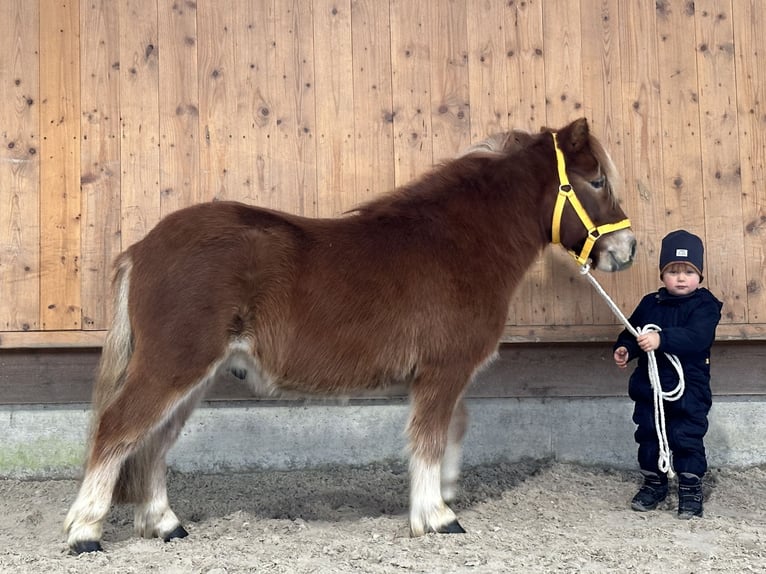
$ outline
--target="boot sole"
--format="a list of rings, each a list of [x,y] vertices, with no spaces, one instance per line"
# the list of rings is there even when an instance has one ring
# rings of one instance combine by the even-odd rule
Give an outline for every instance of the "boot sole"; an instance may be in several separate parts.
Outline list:
[[[652,505],[643,505],[636,502],[631,502],[631,509],[638,512],[647,512],[656,509],[659,503]]]
[[[658,500],[653,504],[645,505],[638,501],[634,500],[631,501],[631,506],[632,510],[639,512],[645,512],[649,511],[654,510],[659,506],[659,504],[665,501],[666,497],[661,498],[663,499]]]

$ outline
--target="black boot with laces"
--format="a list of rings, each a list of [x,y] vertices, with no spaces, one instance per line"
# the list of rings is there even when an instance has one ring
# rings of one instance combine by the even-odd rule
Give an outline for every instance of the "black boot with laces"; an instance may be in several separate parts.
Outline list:
[[[703,503],[702,480],[699,476],[689,473],[681,472],[678,478],[678,519],[689,519],[693,517],[703,517]]]
[[[642,470],[641,472],[644,478],[644,482],[637,493],[633,498],[631,502],[631,508],[636,511],[644,512],[656,509],[658,504],[666,499],[668,492],[668,480],[666,475]]]

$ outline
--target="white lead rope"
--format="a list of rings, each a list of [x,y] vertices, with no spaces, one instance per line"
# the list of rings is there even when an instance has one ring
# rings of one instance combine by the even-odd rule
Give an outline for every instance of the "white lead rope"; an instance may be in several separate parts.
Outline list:
[[[648,352],[648,372],[651,385],[653,391],[655,427],[659,444],[658,468],[661,472],[666,473],[671,478],[675,476],[671,463],[671,455],[665,425],[665,417],[663,401],[675,401],[681,398],[685,389],[685,381],[682,367],[679,359],[674,355],[664,353],[677,372],[679,381],[675,389],[664,393],[660,382],[655,354],[653,350]],[[625,327],[633,336],[637,337],[642,334],[662,331],[657,325],[651,324],[646,325],[636,330],[629,322],[622,312],[597,281],[590,273],[590,266],[586,263],[581,268],[580,273],[585,276]]]

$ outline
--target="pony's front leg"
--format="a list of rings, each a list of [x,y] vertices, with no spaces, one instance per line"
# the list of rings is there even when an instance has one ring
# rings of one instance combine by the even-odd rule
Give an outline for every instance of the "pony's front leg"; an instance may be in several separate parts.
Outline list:
[[[412,411],[408,430],[411,448],[410,463],[410,531],[412,536],[421,536],[429,532],[442,533],[461,533],[466,532],[459,523],[455,514],[445,502],[442,493],[443,488],[457,479],[456,460],[447,461],[450,467],[447,471],[448,476],[443,476],[443,462],[448,443],[450,424],[455,407],[464,385],[444,385],[437,389],[432,386],[439,379],[428,379],[420,378],[413,386],[411,395]]]
[[[441,494],[445,502],[449,502],[453,501],[457,494],[462,454],[462,445],[464,436],[467,428],[468,414],[462,398],[456,406],[449,426],[448,439],[444,455],[442,460],[441,479]]]
[[[410,460],[410,532],[413,537],[418,537],[430,532],[441,533],[464,533],[465,531],[459,523],[455,514],[445,502],[441,495],[441,463],[427,460],[420,456],[413,454]]]

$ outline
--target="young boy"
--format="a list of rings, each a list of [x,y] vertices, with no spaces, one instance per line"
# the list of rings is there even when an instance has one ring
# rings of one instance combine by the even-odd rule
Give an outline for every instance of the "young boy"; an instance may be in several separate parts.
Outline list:
[[[629,380],[629,395],[635,402],[633,420],[636,424],[635,439],[638,444],[638,461],[644,483],[630,504],[635,511],[651,511],[667,497],[669,477],[658,468],[659,445],[654,417],[654,400],[648,372],[648,351],[655,351],[660,382],[664,392],[675,390],[678,383],[678,374],[664,353],[675,355],[682,364],[685,380],[685,391],[678,401],[664,403],[666,428],[669,446],[673,456],[673,468],[678,474],[678,517],[684,519],[703,515],[702,477],[708,468],[703,440],[708,428],[707,416],[711,405],[710,372],[710,349],[714,341],[716,327],[720,319],[722,303],[705,288],[701,288],[704,248],[700,238],[684,230],[677,230],[663,237],[659,261],[660,279],[665,286],[643,298],[628,320],[636,329],[652,323],[661,331],[645,333],[637,338],[624,329],[614,345],[614,361],[623,370],[631,359],[638,358],[638,364]]]

